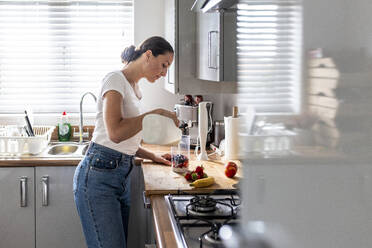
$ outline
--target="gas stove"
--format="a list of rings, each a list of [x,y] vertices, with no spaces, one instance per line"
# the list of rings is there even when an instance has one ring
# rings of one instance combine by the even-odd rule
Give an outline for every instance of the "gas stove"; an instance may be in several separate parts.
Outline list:
[[[224,225],[237,226],[239,223],[240,198],[236,191],[217,191],[210,194],[186,194],[169,195],[165,196],[169,214],[177,242],[179,248],[191,248],[198,247],[202,248],[217,247],[224,247],[223,243],[219,236],[219,229]]]

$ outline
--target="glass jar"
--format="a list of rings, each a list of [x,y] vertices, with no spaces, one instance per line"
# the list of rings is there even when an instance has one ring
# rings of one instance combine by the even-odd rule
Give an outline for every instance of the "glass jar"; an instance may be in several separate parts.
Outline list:
[[[190,155],[190,136],[188,135],[182,135],[181,139],[178,145],[179,146],[172,146],[171,149],[171,162],[172,170],[175,172],[179,173],[183,173],[187,171],[188,170]]]

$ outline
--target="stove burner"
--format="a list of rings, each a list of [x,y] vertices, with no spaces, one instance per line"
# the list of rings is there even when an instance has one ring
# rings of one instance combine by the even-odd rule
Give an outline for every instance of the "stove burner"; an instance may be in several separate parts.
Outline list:
[[[223,245],[222,239],[219,235],[219,230],[221,226],[228,224],[233,226],[239,223],[238,213],[240,208],[240,200],[238,195],[213,194],[211,195],[172,195],[166,196],[168,207],[172,214],[171,217],[172,225],[178,242],[182,242],[185,247],[222,247]]]
[[[213,230],[213,232],[208,233],[204,235],[205,240],[213,244],[221,244],[222,242],[218,234],[217,230]]]
[[[212,212],[216,210],[216,206],[217,202],[212,198],[208,196],[196,196],[190,200],[190,207],[189,211],[194,214],[200,214]]]
[[[211,226],[211,228],[206,232],[205,232],[200,236],[199,237],[200,247],[203,247],[203,238],[208,242],[214,245],[217,245],[222,244],[222,240],[220,239],[219,232],[221,225],[220,223],[216,223]]]

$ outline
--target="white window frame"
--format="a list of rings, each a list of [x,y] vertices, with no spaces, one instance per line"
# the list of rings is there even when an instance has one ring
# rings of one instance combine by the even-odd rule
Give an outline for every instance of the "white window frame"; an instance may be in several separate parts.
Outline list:
[[[58,121],[58,117],[62,114],[56,111],[55,113],[36,113],[32,116],[35,123],[41,123],[47,125],[54,125]],[[7,113],[5,114],[0,114],[0,124],[19,124],[24,123],[24,115],[21,113]],[[85,108],[84,118],[84,122],[88,124],[93,124],[95,117],[95,111],[86,112],[89,104],[94,104],[92,100],[87,98],[84,102],[83,110]],[[121,49],[125,47],[134,43],[134,0],[122,0],[122,2],[129,3],[130,1],[132,10],[131,15],[131,21],[132,25],[131,36],[130,41],[126,44],[122,44]],[[70,0],[72,1],[62,0],[42,0],[34,2],[52,2],[58,6],[58,2],[65,4],[68,2],[96,2],[93,0],[82,0],[78,1]],[[112,70],[121,69],[122,65],[120,59],[120,51],[115,53],[115,55],[118,59],[118,63],[112,66]],[[72,123],[78,123],[79,113],[75,111],[75,112],[69,114]],[[96,84],[98,87],[103,77],[97,78]],[[30,2],[30,0],[18,0],[19,3],[26,2]],[[76,101],[76,105],[78,108],[80,97]],[[107,2],[119,2],[120,0],[111,0]],[[109,73],[108,69],[105,73]],[[96,1],[99,2],[106,2],[104,1]],[[10,2],[16,2],[14,1],[7,1]]]

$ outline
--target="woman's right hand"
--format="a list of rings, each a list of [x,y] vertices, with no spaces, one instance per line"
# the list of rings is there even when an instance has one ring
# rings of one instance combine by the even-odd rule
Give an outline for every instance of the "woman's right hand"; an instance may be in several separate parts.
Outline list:
[[[161,115],[169,118],[173,120],[174,123],[178,128],[180,124],[180,122],[177,117],[175,112],[173,112],[163,109],[160,108],[155,110],[154,109],[153,113]]]
[[[171,116],[169,117],[175,122],[173,123],[177,126],[175,127],[178,127],[180,126],[180,122],[177,117],[175,112],[171,112],[169,111]]]

